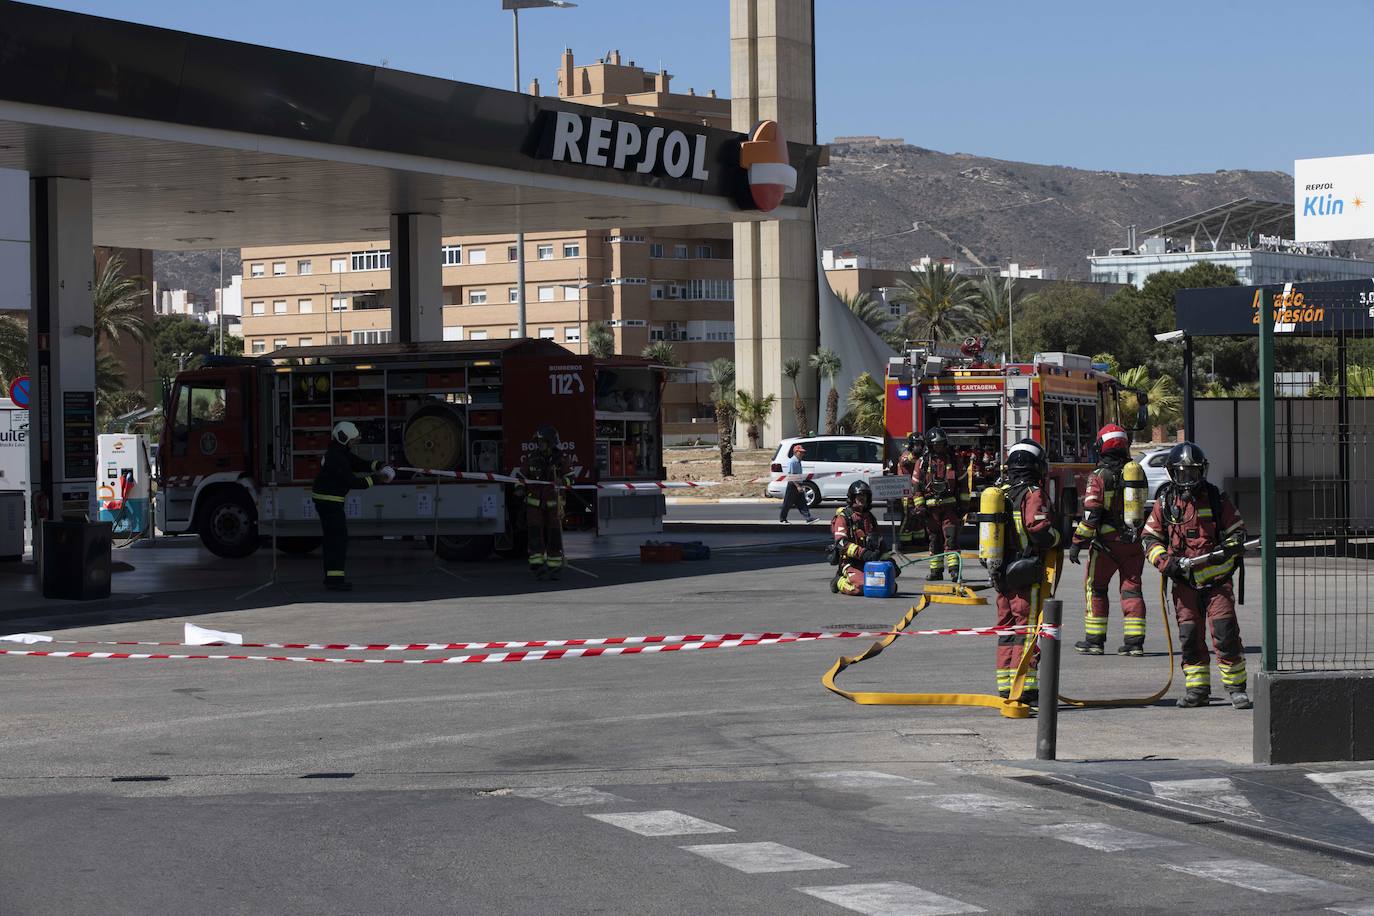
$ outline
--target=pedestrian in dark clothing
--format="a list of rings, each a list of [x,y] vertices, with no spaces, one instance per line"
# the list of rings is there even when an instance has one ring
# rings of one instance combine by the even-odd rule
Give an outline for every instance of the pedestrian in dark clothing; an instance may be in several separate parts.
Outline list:
[[[807,506],[805,496],[800,485],[800,479],[804,474],[802,459],[806,449],[800,444],[794,444],[790,450],[789,457],[785,467],[787,478],[780,517],[780,523],[788,523],[788,516],[792,507],[797,506],[808,524],[816,520]]]

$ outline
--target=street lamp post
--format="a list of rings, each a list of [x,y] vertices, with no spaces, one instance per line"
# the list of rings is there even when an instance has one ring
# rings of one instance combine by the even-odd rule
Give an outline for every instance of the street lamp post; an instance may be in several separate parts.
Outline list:
[[[552,8],[571,8],[577,5],[567,0],[502,0],[502,9],[511,11],[513,16],[514,62],[514,92],[522,93],[519,48],[519,11],[523,9]],[[525,250],[523,230],[518,228],[516,233],[515,242],[517,253],[517,338],[523,338],[527,336],[525,276]],[[520,225],[522,217],[517,206],[516,212],[517,226]]]

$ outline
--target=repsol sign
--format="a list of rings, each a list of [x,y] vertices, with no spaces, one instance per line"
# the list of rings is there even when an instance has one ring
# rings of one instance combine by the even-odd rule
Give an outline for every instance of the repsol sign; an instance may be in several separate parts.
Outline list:
[[[708,138],[706,134],[667,125],[658,125],[646,128],[633,121],[556,111],[547,125],[545,142],[540,146],[547,149],[546,158],[557,161],[638,173],[664,175],[670,178],[707,181],[712,177],[708,161]]]

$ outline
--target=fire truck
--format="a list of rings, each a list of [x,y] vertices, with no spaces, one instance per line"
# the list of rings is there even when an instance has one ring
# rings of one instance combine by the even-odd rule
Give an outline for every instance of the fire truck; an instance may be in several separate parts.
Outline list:
[[[541,425],[555,426],[577,486],[567,494],[568,524],[608,532],[661,530],[665,499],[657,489],[597,488],[607,483],[660,481],[664,478],[660,409],[665,370],[645,360],[625,356],[602,360],[576,354],[550,341],[528,339],[288,348],[257,358],[212,358],[205,366],[178,374],[166,405],[156,509],[159,528],[167,534],[195,533],[216,556],[247,557],[270,536],[284,552],[306,552],[318,545],[320,532],[310,493],[335,421],[352,420],[362,435],[354,450],[359,457],[402,467],[464,473],[463,480],[401,472],[394,482],[351,493],[345,503],[351,536],[413,535],[437,538],[439,554],[449,559],[482,559],[496,552],[523,553],[523,514],[511,483],[485,479],[487,474],[513,475]]]
[[[1133,431],[1146,428],[1146,394],[1128,390],[1089,357],[1066,353],[1037,353],[1031,362],[995,364],[983,360],[981,340],[969,339],[955,354],[928,343],[907,348],[906,355],[890,359],[885,380],[886,461],[895,461],[908,434],[941,427],[970,474],[970,492],[976,494],[997,480],[1006,449],[1021,439],[1030,438],[1044,446],[1049,462],[1048,490],[1062,512],[1074,517],[1086,478],[1096,463],[1091,451],[1099,427],[1111,421]],[[1136,401],[1136,416],[1126,418],[1123,394]]]

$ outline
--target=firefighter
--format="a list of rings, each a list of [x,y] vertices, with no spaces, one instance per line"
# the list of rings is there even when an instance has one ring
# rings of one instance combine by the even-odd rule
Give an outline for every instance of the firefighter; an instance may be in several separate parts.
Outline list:
[[[350,490],[370,488],[377,481],[388,483],[396,477],[394,470],[378,461],[368,462],[356,456],[350,447],[360,439],[358,427],[350,421],[339,421],[333,427],[330,442],[313,483],[311,494],[315,510],[321,524],[323,543],[324,587],[331,590],[347,591],[353,588],[346,576],[347,527],[345,505],[346,495]]]
[[[1158,496],[1142,535],[1148,560],[1170,580],[1180,640],[1186,693],[1177,706],[1188,709],[1209,704],[1211,679],[1203,623],[1209,625],[1223,684],[1235,709],[1250,709],[1243,643],[1238,624],[1231,581],[1245,544],[1244,522],[1232,501],[1207,480],[1208,460],[1195,443],[1183,442],[1171,449],[1166,462],[1169,482]],[[1180,561],[1220,552],[1222,556],[1190,568]]]
[[[530,569],[536,578],[559,578],[564,564],[562,529],[564,506],[563,490],[573,484],[573,477],[560,450],[559,434],[554,426],[542,426],[535,432],[535,448],[526,454],[519,473],[525,482],[521,488],[525,504]]]
[[[864,563],[890,558],[880,535],[877,521],[871,510],[872,492],[868,482],[857,480],[848,488],[845,506],[837,510],[832,520],[831,530],[834,542],[829,553],[830,562],[838,567],[836,576],[830,581],[831,592],[849,595],[862,595],[864,586]]]
[[[924,538],[925,526],[922,510],[918,508],[914,496],[902,499],[902,521],[898,534],[900,550],[904,553],[914,550],[918,542]],[[917,466],[925,450],[922,438],[913,432],[906,437],[905,444],[897,462],[897,473],[912,479],[914,485]]]
[[[1039,621],[1044,598],[1046,553],[1060,544],[1060,528],[1046,492],[1042,488],[1048,465],[1044,449],[1032,440],[1023,438],[1008,450],[1004,483],[1006,521],[999,537],[1004,545],[1002,562],[989,567],[997,594],[997,627],[1032,626]],[[1009,697],[1015,673],[1025,652],[1034,653],[1023,687],[1022,700],[1031,705],[1038,703],[1038,648],[1031,630],[1016,634],[999,636],[996,657],[996,677],[999,696]]]
[[[1074,531],[1069,557],[1071,564],[1080,565],[1083,550],[1089,551],[1085,574],[1085,638],[1073,646],[1078,653],[1089,655],[1104,655],[1109,608],[1109,586],[1114,575],[1119,575],[1119,589],[1123,618],[1124,643],[1116,650],[1118,655],[1139,657],[1144,655],[1146,605],[1143,596],[1141,576],[1144,564],[1144,551],[1139,542],[1139,526],[1143,518],[1126,518],[1127,495],[1138,501],[1142,495],[1127,492],[1126,473],[1143,478],[1138,465],[1130,461],[1129,434],[1119,425],[1107,424],[1099,430],[1094,446],[1099,456],[1098,464],[1088,477],[1082,504],[1085,515]]]
[[[964,471],[949,443],[948,435],[938,426],[926,432],[926,453],[919,463],[914,478],[914,507],[923,512],[930,541],[930,559],[927,580],[942,580],[946,567],[954,576],[959,566],[958,547],[958,532],[968,497]],[[949,556],[940,557],[948,551]]]

